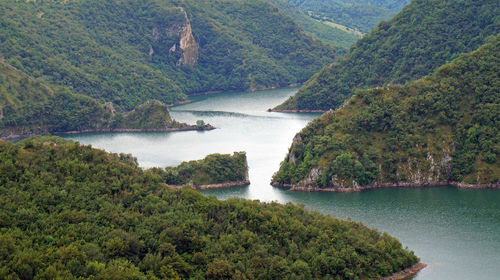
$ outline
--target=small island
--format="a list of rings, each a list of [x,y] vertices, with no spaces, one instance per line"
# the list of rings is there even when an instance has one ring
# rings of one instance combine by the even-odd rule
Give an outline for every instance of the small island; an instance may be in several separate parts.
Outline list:
[[[175,167],[167,167],[163,170],[158,168],[154,169],[164,180],[165,183],[171,186],[181,187],[187,185],[199,190],[208,189],[223,188],[250,185],[246,152],[234,152],[233,155],[227,154],[210,154],[203,159],[184,162]]]

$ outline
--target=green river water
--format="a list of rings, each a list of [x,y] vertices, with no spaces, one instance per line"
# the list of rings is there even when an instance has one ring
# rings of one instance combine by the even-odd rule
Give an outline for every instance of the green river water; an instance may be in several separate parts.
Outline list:
[[[270,179],[285,156],[294,135],[319,114],[270,113],[266,110],[279,104],[295,92],[297,88],[287,88],[267,91],[228,93],[192,97],[193,102],[171,108],[172,116],[178,121],[194,123],[199,119],[216,126],[216,130],[201,132],[196,131],[153,133],[107,133],[64,136],[112,152],[130,153],[137,157],[140,165],[144,167],[175,165],[187,160],[200,159],[210,153],[231,153],[235,151],[247,151],[251,186],[204,191],[208,195],[214,195],[222,199],[235,196],[264,201],[292,202],[304,204],[306,208],[340,218],[361,222],[398,238],[404,245],[415,252],[428,266],[413,279],[500,279],[500,190],[463,190],[451,187],[408,189],[399,188],[371,190],[358,193],[312,193],[292,192],[270,186]]]

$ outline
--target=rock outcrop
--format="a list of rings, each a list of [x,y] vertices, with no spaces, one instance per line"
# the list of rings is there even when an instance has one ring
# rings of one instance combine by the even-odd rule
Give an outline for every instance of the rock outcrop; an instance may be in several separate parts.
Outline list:
[[[177,66],[188,65],[193,67],[197,65],[198,59],[199,46],[194,37],[190,21],[186,11],[181,7],[177,7],[184,16],[184,21],[182,22],[167,23],[166,26],[161,27],[155,26],[152,30],[153,39],[155,43],[162,42],[162,39],[169,38],[177,38],[173,45],[163,46],[165,45],[156,46],[152,45],[150,48],[149,55],[151,56],[163,52],[159,49],[168,49],[168,54],[173,55],[178,51],[182,52],[182,54],[176,63]]]
[[[178,61],[177,65],[187,65],[194,66],[197,64],[198,56],[198,51],[199,47],[194,37],[192,32],[192,28],[186,12],[184,11],[185,16],[186,20],[186,23],[181,31],[179,44],[182,51],[183,51],[183,55]]]

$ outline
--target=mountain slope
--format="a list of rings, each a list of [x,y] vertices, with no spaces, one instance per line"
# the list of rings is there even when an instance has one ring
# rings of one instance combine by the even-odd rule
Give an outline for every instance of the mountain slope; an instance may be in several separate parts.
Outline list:
[[[414,254],[405,250],[395,238],[368,228],[359,223],[341,221],[318,213],[311,213],[292,204],[264,203],[233,198],[223,202],[188,188],[181,189],[167,188],[160,176],[149,170],[142,170],[130,155],[108,153],[72,142],[41,138],[25,140],[17,144],[0,141],[0,279],[7,279],[220,279],[344,279],[353,278],[376,279],[410,266],[418,261]]]
[[[353,188],[367,186],[383,186],[387,183],[392,186],[450,184],[461,186],[479,185],[500,187],[500,34],[475,52],[462,55],[452,62],[441,67],[432,74],[422,79],[403,86],[395,86],[359,91],[340,109],[328,112],[311,123],[296,136],[288,155],[273,179],[274,186],[290,184],[303,187],[336,188]]]
[[[323,65],[332,62],[335,55],[333,48],[309,37],[289,18],[264,1],[211,0],[207,1],[145,0],[141,1],[125,0],[112,0],[28,1],[6,0],[0,2],[0,12],[4,15],[0,19],[0,55],[10,64],[40,81],[50,85],[64,85],[75,91],[103,101],[113,102],[117,109],[130,110],[150,99],[156,99],[167,104],[187,100],[185,93],[218,90],[255,89],[264,87],[279,86],[305,81]]]
[[[313,18],[328,20],[362,32],[367,33],[382,20],[388,19],[392,17],[411,1],[409,0],[331,0],[327,1],[321,0],[285,0],[289,3],[305,11],[308,11]]]
[[[423,77],[445,63],[457,57],[460,53],[472,51],[481,45],[486,37],[500,32],[500,6],[497,1],[482,0],[478,1],[466,0],[457,1],[415,0],[390,21],[381,23],[368,35],[358,41],[340,61],[322,70],[311,78],[299,91],[295,96],[276,108],[280,110],[327,110],[337,108],[359,88],[368,88],[390,84],[400,84]]]
[[[49,87],[0,60],[0,139],[4,139],[51,133],[62,133],[76,131],[112,131],[127,130],[131,131],[152,130],[165,130],[212,129],[209,125],[199,127],[177,122],[171,118],[167,106],[159,101],[150,101],[129,112],[116,112],[111,103],[101,104],[94,99],[84,95],[75,94],[63,86]]]
[[[340,29],[329,25],[320,20],[312,18],[304,11],[288,3],[284,0],[266,0],[280,9],[284,13],[292,17],[297,24],[307,33],[314,38],[330,43],[334,46],[347,49],[361,37],[360,33],[353,31]]]
[[[23,135],[36,134],[60,131],[66,131],[90,129],[96,129],[106,126],[112,117],[112,113],[103,106],[91,98],[86,96],[73,94],[68,90],[61,87],[54,90],[35,80],[0,60],[0,137],[7,137],[15,135]]]

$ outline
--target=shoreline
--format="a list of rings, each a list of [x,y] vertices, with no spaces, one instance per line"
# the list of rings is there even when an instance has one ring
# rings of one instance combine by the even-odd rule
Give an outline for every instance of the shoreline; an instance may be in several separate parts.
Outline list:
[[[200,185],[187,184],[185,185],[171,185],[167,184],[168,186],[177,188],[181,188],[185,186],[189,186],[196,190],[205,190],[216,189],[227,188],[245,186],[250,184],[250,180],[244,180],[242,181],[238,181],[223,183],[212,184]]]
[[[273,112],[290,113],[324,113],[329,111],[321,110],[290,110],[272,109],[268,109],[268,112]]]
[[[209,131],[217,128],[213,126],[208,124],[202,127],[191,126],[176,128],[159,128],[155,129],[151,128],[136,129],[128,128],[118,128],[92,129],[80,130],[57,132],[44,132],[38,133],[16,134],[11,134],[6,137],[0,137],[0,139],[5,140],[11,140],[30,137],[34,136],[53,135],[68,135],[77,134],[98,133],[121,132],[131,132],[135,133],[146,132],[165,132],[188,131]]]
[[[379,279],[382,280],[402,280],[407,279],[415,275],[420,271],[426,267],[427,267],[427,265],[423,263],[419,262],[412,266],[403,270],[393,273],[392,275],[381,278]]]
[[[175,102],[176,103],[164,104],[168,107],[172,107],[174,106],[181,105],[191,103],[191,100],[187,99],[187,100]]]
[[[271,182],[271,185],[275,187],[285,188],[291,191],[316,192],[332,192],[345,193],[360,192],[366,190],[386,188],[423,188],[432,187],[451,186],[456,187],[462,189],[500,189],[500,183],[473,184],[469,184],[461,182],[445,181],[437,181],[435,182],[409,182],[387,183],[377,183],[372,185],[359,187],[345,188],[325,188],[313,187],[299,186],[292,184],[281,183],[275,182]]]
[[[238,89],[230,90],[218,90],[206,91],[190,93],[186,94],[189,98],[191,96],[208,95],[222,93],[244,92],[252,92],[268,90],[284,88],[296,87],[304,84],[303,82],[301,83],[296,83],[290,84],[283,86],[279,86],[281,85],[267,87],[257,88]],[[189,101],[182,101],[188,103],[191,101],[187,100]]]
[[[187,184],[183,185],[169,185],[178,188],[180,188],[187,185],[196,190],[206,190],[215,189],[228,188],[246,186],[251,184],[249,179],[248,166],[248,162],[246,165],[247,172],[246,170],[245,178],[244,179],[240,181],[236,181],[221,183],[210,184],[200,185],[195,185],[191,182]]]

